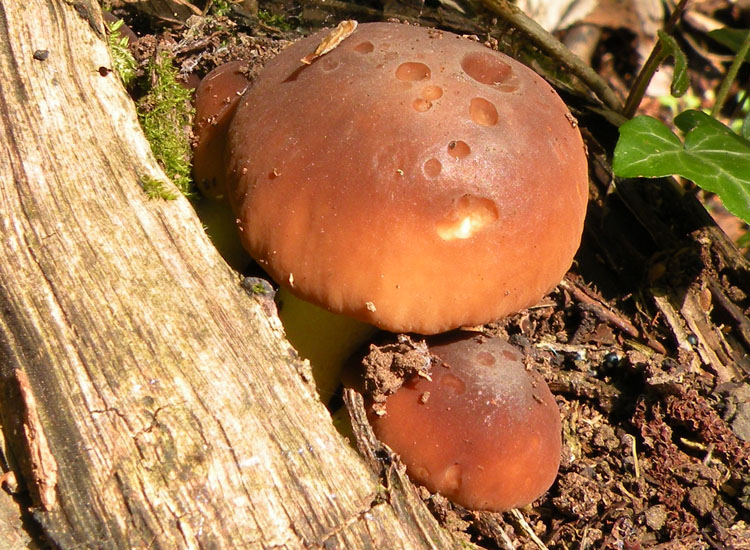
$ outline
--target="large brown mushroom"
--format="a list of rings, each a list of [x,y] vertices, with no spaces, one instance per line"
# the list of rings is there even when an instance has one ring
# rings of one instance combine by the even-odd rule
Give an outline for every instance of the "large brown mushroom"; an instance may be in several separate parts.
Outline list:
[[[225,153],[227,188],[245,247],[275,280],[306,300],[388,330],[431,334],[461,326],[485,323],[533,304],[558,283],[571,263],[579,243],[587,199],[587,169],[583,143],[573,118],[556,93],[538,75],[513,59],[448,32],[391,23],[362,24],[332,50],[307,64],[300,61],[317,48],[326,30],[294,44],[270,61],[238,103],[227,131]]]

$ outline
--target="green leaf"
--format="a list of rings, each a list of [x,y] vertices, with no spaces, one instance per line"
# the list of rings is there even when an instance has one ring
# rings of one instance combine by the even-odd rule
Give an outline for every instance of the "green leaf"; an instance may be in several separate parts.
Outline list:
[[[748,112],[748,113],[745,117],[742,126],[741,133],[744,138],[750,140],[750,112]]]
[[[735,52],[739,50],[744,40],[748,33],[747,29],[721,28],[708,32],[709,36],[724,46]],[[750,54],[748,54],[744,60],[750,60]]]
[[[663,123],[651,117],[639,116],[620,126],[620,136],[614,152],[613,169],[616,175],[622,177],[660,177],[679,175],[694,182],[703,189],[718,194],[729,211],[750,223],[750,140],[736,134],[724,125],[701,111],[688,110],[675,117],[675,124],[685,135],[684,143]]]
[[[664,58],[669,57],[674,57],[674,72],[670,90],[672,95],[676,97],[680,97],[685,94],[690,84],[687,69],[687,64],[686,57],[673,37],[659,29],[658,36]]]

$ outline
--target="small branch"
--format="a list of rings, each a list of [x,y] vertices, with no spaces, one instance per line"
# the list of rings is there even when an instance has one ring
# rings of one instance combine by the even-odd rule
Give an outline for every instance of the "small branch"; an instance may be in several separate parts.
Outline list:
[[[728,96],[731,86],[735,80],[740,67],[745,61],[747,56],[750,51],[750,31],[749,29],[743,41],[727,72],[717,93],[714,105],[711,111],[711,116],[717,116],[720,112]]]
[[[484,511],[472,511],[473,523],[483,535],[493,540],[503,550],[515,550],[515,545],[505,530],[505,523],[502,519],[502,514],[496,512]]]
[[[692,372],[699,373],[706,367],[715,375],[719,383],[729,382],[734,379],[733,373],[719,358],[714,347],[707,343],[705,337],[697,326],[695,321],[698,310],[690,299],[685,299],[680,309],[676,309],[669,297],[652,291],[651,295],[653,300],[670,329],[679,348],[685,352],[692,353],[692,357],[685,361]],[[698,340],[695,345],[688,340],[691,334]]]
[[[732,319],[735,323],[735,329],[739,334],[747,347],[750,347],[750,321],[741,308],[729,299],[718,281],[711,279],[709,282],[709,287],[713,298],[724,310]]]
[[[628,320],[621,315],[604,306],[600,301],[589,296],[578,286],[576,282],[565,279],[560,284],[561,287],[569,291],[575,299],[579,301],[602,320],[609,323],[618,328],[633,338],[639,338],[640,334],[637,328]]]
[[[9,436],[9,442],[12,447],[16,460],[20,462],[21,470],[25,483],[35,504],[45,511],[50,511],[55,507],[57,499],[58,464],[50,448],[37,405],[37,401],[25,370],[15,368],[2,382],[2,423]]]
[[[548,550],[548,548],[539,538],[528,523],[522,513],[517,509],[513,509],[509,512],[514,518],[520,527],[529,537],[537,546],[541,550]]]
[[[640,469],[638,457],[637,452],[637,442],[635,437],[631,434],[626,434],[630,442],[630,448],[633,460],[634,474],[636,480],[640,479]]]
[[[517,7],[511,4],[506,0],[482,0],[483,5],[515,27],[527,34],[538,47],[561,62],[578,78],[591,89],[606,106],[617,112],[622,111],[622,103],[610,86],[591,68],[554,37]]]
[[[357,3],[338,0],[310,0],[306,4],[337,11],[346,14],[377,19],[385,13],[381,10],[359,5]],[[407,20],[413,23],[417,23],[420,19],[399,14],[398,18],[402,20]]]
[[[657,69],[666,56],[661,45],[661,42],[657,42],[636,78],[632,86],[624,107],[622,113],[628,120],[634,116]],[[672,13],[663,30],[667,35],[672,33],[687,4],[687,0],[681,0]]]

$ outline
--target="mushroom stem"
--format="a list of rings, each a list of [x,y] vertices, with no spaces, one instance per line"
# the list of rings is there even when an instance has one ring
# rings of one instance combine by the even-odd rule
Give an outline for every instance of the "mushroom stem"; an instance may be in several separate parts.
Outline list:
[[[327,403],[339,385],[342,371],[346,361],[358,348],[371,339],[378,329],[371,325],[340,314],[335,314],[296,297],[288,289],[281,287],[276,296],[279,314],[288,340],[301,356],[310,362],[316,386],[322,401]]]
[[[252,260],[245,250],[237,233],[235,217],[228,202],[205,198],[201,198],[191,202],[204,227],[207,234],[220,254],[231,267],[242,273]]]

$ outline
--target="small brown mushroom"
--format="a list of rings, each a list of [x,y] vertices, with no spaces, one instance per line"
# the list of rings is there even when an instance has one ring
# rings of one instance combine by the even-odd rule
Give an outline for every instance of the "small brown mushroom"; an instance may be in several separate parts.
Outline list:
[[[362,24],[332,50],[306,64],[300,61],[322,41],[325,31],[291,45],[267,64],[237,105],[225,138],[210,155],[196,149],[195,170],[205,182],[223,178],[225,167],[212,164],[222,157],[227,164],[227,193],[239,223],[244,246],[276,281],[307,301],[389,330],[428,334],[487,322],[532,305],[557,284],[571,263],[580,240],[587,199],[587,165],[581,135],[561,99],[538,75],[513,59],[448,32],[397,24]]]
[[[543,494],[552,484],[557,474],[561,452],[561,425],[558,407],[546,383],[539,374],[524,367],[520,351],[504,341],[476,336],[470,338],[448,335],[432,340],[429,347],[433,365],[428,374],[414,375],[385,400],[385,409],[368,407],[368,412],[375,434],[401,457],[412,480],[470,509],[502,511],[527,505]]]
[[[224,156],[227,129],[241,97],[250,84],[247,74],[248,64],[243,61],[231,61],[216,68],[202,79],[196,90],[194,131],[196,142],[193,152],[193,177],[203,195],[213,198],[222,198],[224,191],[225,163]]]

